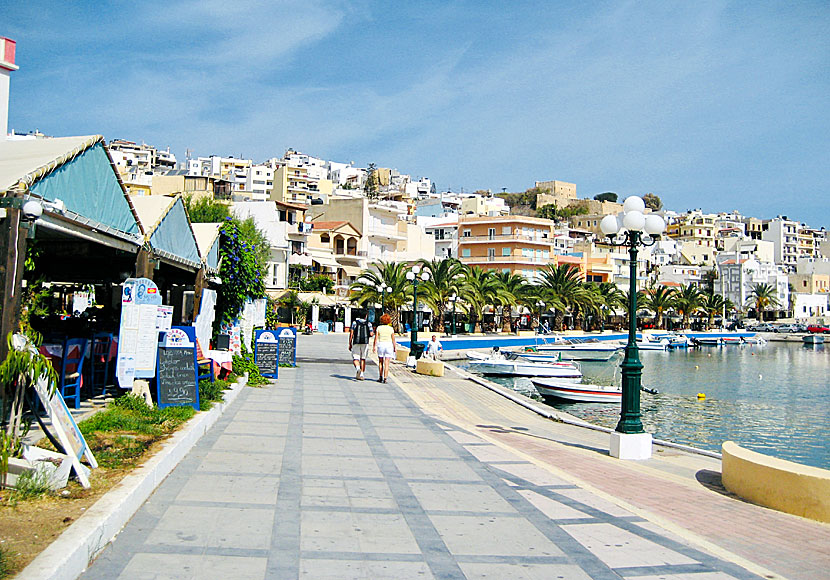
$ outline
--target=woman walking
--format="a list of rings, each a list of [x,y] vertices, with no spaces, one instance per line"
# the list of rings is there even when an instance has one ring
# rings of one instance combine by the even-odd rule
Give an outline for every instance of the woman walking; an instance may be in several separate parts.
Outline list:
[[[390,324],[391,318],[388,314],[383,314],[380,319],[381,325],[375,329],[373,348],[373,352],[377,353],[379,365],[379,382],[387,383],[391,359],[396,353],[395,335],[394,330]]]

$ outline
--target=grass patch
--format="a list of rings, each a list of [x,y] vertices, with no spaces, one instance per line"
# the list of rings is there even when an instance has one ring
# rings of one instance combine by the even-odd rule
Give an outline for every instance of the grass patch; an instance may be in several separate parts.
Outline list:
[[[130,393],[112,401],[106,409],[79,423],[79,427],[100,465],[110,469],[119,469],[133,466],[140,460],[144,453],[154,442],[167,436],[195,414],[195,410],[190,406],[160,408],[148,406],[143,399]]]
[[[0,580],[9,577],[12,571],[12,565],[11,560],[9,554],[5,551],[3,547],[0,547]]]
[[[11,489],[8,498],[8,502],[13,505],[22,500],[30,500],[39,498],[51,493],[48,475],[42,471],[32,470],[34,471],[26,471],[20,474],[13,489]]]
[[[202,379],[199,383],[199,390],[200,410],[206,411],[213,407],[213,403],[223,401],[223,391],[229,389],[233,383],[225,380],[218,379],[213,382],[208,379]]]

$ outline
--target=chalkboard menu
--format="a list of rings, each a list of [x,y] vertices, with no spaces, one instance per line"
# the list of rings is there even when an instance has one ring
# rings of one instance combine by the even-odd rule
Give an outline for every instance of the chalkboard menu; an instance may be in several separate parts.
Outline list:
[[[285,365],[296,366],[296,355],[297,329],[293,327],[281,328],[278,336],[279,346],[279,365]]]
[[[256,330],[255,337],[254,361],[260,372],[264,376],[272,378],[278,378],[279,352],[279,344],[273,330]]]
[[[159,407],[189,405],[199,410],[199,391],[198,387],[195,342],[195,335],[192,337],[180,327],[174,327],[165,334],[158,348],[156,381],[157,387],[157,402]],[[190,331],[193,327],[187,327]]]

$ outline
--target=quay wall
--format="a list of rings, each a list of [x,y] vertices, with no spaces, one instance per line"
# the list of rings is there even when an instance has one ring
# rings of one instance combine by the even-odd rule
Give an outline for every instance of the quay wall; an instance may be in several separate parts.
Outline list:
[[[830,523],[830,470],[822,469],[768,456],[745,449],[733,442],[727,441],[722,444],[722,481],[727,490],[743,498],[763,506],[799,516],[823,522]]]

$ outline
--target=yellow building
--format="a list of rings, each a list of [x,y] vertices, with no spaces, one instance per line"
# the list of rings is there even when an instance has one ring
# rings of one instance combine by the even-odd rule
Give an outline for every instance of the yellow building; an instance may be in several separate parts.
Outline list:
[[[547,265],[557,263],[553,251],[554,225],[553,220],[523,216],[461,217],[459,224],[459,258],[462,263],[488,270],[492,270],[522,275],[529,280],[537,278],[541,270]]]
[[[337,286],[346,288],[360,275],[365,258],[358,249],[360,244],[361,233],[348,221],[312,221],[313,227],[308,239],[308,246],[313,263],[311,271],[330,275],[335,282]]]
[[[815,294],[820,293],[828,293],[830,290],[830,275],[816,274],[790,274],[788,277],[794,292],[801,293]]]
[[[306,166],[295,166],[289,163],[281,165],[274,171],[273,186],[270,195],[270,200],[292,203],[309,203],[313,198],[331,194],[333,188],[331,180],[319,178],[309,172]]]

